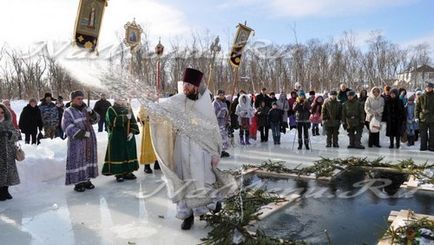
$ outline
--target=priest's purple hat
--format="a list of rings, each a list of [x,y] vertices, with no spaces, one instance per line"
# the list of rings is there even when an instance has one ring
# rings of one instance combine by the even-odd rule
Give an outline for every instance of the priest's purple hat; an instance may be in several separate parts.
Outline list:
[[[203,76],[203,74],[201,71],[190,68],[186,68],[186,69],[184,73],[183,82],[189,83],[197,87],[199,87]]]

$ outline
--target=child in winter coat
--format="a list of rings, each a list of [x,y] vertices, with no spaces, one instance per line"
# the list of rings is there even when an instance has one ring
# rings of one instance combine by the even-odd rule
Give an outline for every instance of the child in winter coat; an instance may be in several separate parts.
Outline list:
[[[311,114],[309,120],[312,124],[312,136],[319,136],[319,124],[321,124],[321,113],[322,107],[324,100],[322,96],[317,96],[319,97],[315,98],[313,103],[312,104]]]
[[[406,107],[407,119],[406,127],[407,131],[408,142],[407,145],[410,146],[414,145],[415,139],[415,131],[416,127],[415,116],[415,109],[414,96],[410,96],[408,99]]]
[[[281,135],[280,132],[281,122],[282,124],[283,111],[279,109],[277,103],[273,101],[272,108],[269,112],[268,117],[269,122],[271,126],[274,144],[280,144],[280,139]]]

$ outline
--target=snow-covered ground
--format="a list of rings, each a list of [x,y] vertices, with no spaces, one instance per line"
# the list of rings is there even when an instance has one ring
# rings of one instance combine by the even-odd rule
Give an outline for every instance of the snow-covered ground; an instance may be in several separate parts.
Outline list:
[[[161,178],[161,171],[150,175],[145,175],[142,168],[136,172],[137,180],[117,183],[113,177],[99,176],[94,182],[96,189],[82,193],[74,192],[71,186],[64,186],[64,176],[66,157],[66,141],[56,140],[43,140],[39,146],[23,145],[23,149],[26,153],[26,159],[18,164],[21,184],[11,188],[13,200],[0,203],[0,244],[144,244],[197,244],[206,234],[205,223],[197,219],[192,231],[180,231],[180,221],[175,218],[175,205],[168,200]],[[348,138],[341,129],[340,141],[341,149],[325,148],[325,136],[312,137],[312,151],[296,151],[297,145],[293,146],[295,130],[282,136],[282,145],[275,146],[271,141],[267,143],[254,143],[250,146],[239,146],[236,133],[235,147],[229,151],[232,157],[222,160],[220,167],[224,169],[241,167],[245,163],[260,163],[266,160],[274,160],[285,161],[288,166],[295,166],[301,163],[310,164],[322,156],[332,158],[353,156],[373,158],[382,156],[386,159],[394,162],[404,159],[413,158],[417,163],[432,162],[433,152],[419,152],[418,145],[410,147],[402,144],[400,149],[388,149],[388,140],[382,131],[381,138],[382,148],[368,148],[364,150],[347,149]],[[101,169],[107,143],[107,133],[98,133],[98,155]],[[12,106],[18,115],[27,103],[23,101],[13,101]],[[158,192],[148,198],[141,198],[139,194],[147,193]],[[365,131],[362,142],[367,146],[367,135]],[[138,103],[133,101],[133,108],[137,111]],[[140,142],[139,136],[136,142]]]

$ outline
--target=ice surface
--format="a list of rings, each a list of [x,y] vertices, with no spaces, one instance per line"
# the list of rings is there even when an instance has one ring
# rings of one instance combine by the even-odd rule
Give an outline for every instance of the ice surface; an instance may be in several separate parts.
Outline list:
[[[128,244],[128,242],[138,244],[197,244],[206,234],[205,223],[196,219],[194,227],[191,231],[180,231],[180,221],[175,218],[175,205],[168,199],[164,188],[151,198],[139,198],[146,194],[161,188],[162,184],[160,171],[148,176],[143,173],[143,166],[136,172],[137,180],[117,183],[113,177],[100,176],[93,181],[97,188],[83,193],[75,193],[70,186],[64,186],[66,154],[66,141],[56,140],[43,140],[40,146],[23,145],[27,159],[17,164],[22,184],[10,188],[14,199],[10,201],[0,202],[0,244]],[[331,158],[352,156],[373,158],[384,156],[386,160],[395,162],[404,159],[413,158],[417,163],[432,162],[432,152],[419,152],[418,145],[409,147],[401,143],[401,149],[388,149],[388,140],[384,135],[384,128],[380,135],[383,148],[369,148],[365,150],[347,149],[348,138],[341,129],[340,140],[341,149],[325,148],[325,136],[312,137],[312,151],[292,149],[295,134],[294,130],[282,136],[282,145],[275,146],[271,141],[267,143],[254,143],[250,146],[238,146],[238,134],[235,132],[235,147],[229,151],[232,157],[222,160],[220,167],[224,169],[237,168],[246,163],[260,163],[266,160],[274,160],[285,161],[288,166],[295,166],[301,163],[310,164],[322,156]],[[107,133],[97,133],[98,141],[98,155],[101,169],[107,142]],[[12,106],[18,115],[27,103],[26,101],[13,101]],[[133,110],[138,111],[138,102],[133,100]],[[366,131],[361,142],[366,146],[367,136]],[[136,142],[141,142],[138,136]]]

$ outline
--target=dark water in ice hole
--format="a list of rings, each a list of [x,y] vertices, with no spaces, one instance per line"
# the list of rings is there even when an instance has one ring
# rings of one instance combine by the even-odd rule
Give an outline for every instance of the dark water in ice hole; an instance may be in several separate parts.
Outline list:
[[[357,196],[356,193],[360,192],[362,187],[353,187],[354,183],[368,179],[365,172],[360,170],[354,170],[343,175],[331,183],[312,180],[278,179],[262,178],[255,176],[245,182],[249,184],[264,184],[264,188],[282,193],[281,190],[293,190],[297,188],[297,193],[303,194],[303,198],[264,220],[259,223],[260,228],[273,237],[304,240],[311,244],[328,244],[328,240],[324,230],[326,229],[333,244],[349,245],[354,244],[376,244],[388,228],[387,219],[391,210],[411,209],[417,213],[434,215],[434,194],[426,191],[418,191],[413,194],[404,189],[399,189],[400,184],[408,177],[400,174],[381,173],[374,173],[372,177],[388,179],[392,180],[392,184],[385,188],[378,188],[380,193],[369,190]],[[385,184],[380,181],[378,182],[370,182],[373,187]],[[345,191],[345,196],[355,195],[351,198],[341,198]],[[410,198],[401,197],[407,193],[411,194]]]

